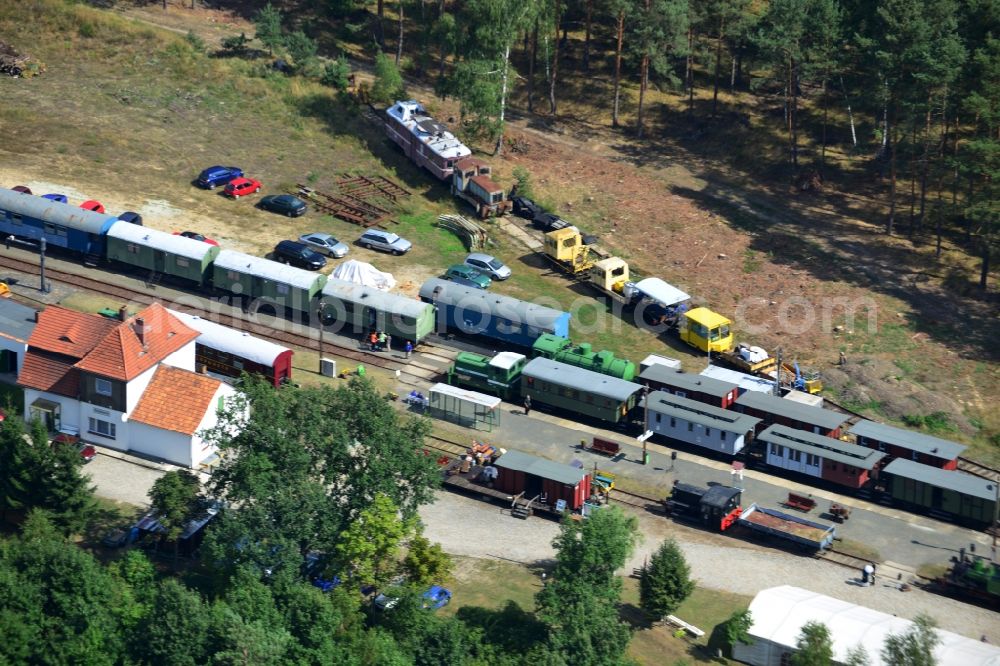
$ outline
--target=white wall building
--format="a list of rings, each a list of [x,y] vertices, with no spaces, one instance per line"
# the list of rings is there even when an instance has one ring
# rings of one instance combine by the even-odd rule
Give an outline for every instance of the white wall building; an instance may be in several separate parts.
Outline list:
[[[754,641],[753,645],[736,644],[733,658],[754,666],[787,666],[803,625],[811,621],[822,623],[829,629],[833,643],[833,663],[839,666],[845,663],[848,651],[861,644],[868,654],[870,666],[892,666],[881,659],[881,651],[889,634],[904,634],[912,625],[912,621],[796,587],[780,586],[759,592],[749,607],[753,623],[749,633]],[[939,666],[1000,666],[1000,648],[947,631],[937,630],[940,643],[933,653]]]

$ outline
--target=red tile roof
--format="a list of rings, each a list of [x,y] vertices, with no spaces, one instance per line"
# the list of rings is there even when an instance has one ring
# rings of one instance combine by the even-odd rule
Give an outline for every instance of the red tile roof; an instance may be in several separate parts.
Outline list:
[[[165,365],[160,365],[129,419],[162,429],[190,435],[195,434],[202,419],[209,408],[221,382],[212,378],[189,371]]]
[[[21,371],[18,377],[18,383],[25,387],[58,394],[74,398],[78,398],[79,390],[80,372],[74,366],[76,359],[64,355],[60,355],[38,350],[29,350],[25,355]]]
[[[28,341],[29,347],[66,355],[80,360],[97,345],[100,340],[122,323],[99,315],[77,312],[56,305],[52,305],[39,312],[38,321]]]
[[[154,303],[124,322],[120,322],[97,343],[77,365],[80,370],[113,379],[129,381],[150,368],[198,337],[199,333],[183,324],[160,304]]]

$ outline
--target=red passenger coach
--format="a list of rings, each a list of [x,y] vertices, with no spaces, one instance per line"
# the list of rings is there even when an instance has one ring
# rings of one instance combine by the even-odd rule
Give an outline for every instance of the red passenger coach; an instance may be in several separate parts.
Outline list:
[[[196,363],[212,373],[226,377],[239,378],[244,372],[265,377],[267,381],[277,387],[291,380],[293,350],[196,316],[171,310],[171,314],[177,317],[187,326],[199,332],[199,336],[196,340]]]
[[[494,464],[499,473],[494,485],[496,489],[514,496],[523,493],[524,500],[531,500],[538,497],[537,503],[554,508],[559,499],[565,501],[567,510],[578,511],[590,496],[591,484],[590,474],[582,468],[550,461],[517,451],[507,451]]]

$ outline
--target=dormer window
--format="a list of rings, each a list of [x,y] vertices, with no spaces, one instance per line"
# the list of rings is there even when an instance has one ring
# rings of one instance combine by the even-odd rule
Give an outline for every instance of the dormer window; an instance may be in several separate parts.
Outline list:
[[[108,396],[112,396],[112,382],[106,379],[96,378],[95,381],[95,392],[101,395]]]

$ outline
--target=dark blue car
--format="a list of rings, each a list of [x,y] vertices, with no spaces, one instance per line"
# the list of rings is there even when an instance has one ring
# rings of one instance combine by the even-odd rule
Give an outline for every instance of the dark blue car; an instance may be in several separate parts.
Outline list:
[[[232,166],[212,166],[202,171],[197,180],[197,184],[201,187],[207,189],[213,189],[216,187],[225,185],[237,178],[243,177],[243,172],[240,168]]]

